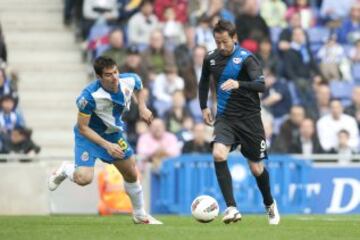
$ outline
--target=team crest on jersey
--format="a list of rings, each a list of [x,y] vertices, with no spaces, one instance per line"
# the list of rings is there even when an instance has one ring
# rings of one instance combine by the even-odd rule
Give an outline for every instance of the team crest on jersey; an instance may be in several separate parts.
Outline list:
[[[210,61],[210,65],[213,66],[215,65],[215,59],[211,59]]]
[[[88,161],[89,159],[89,153],[86,151],[84,151],[81,155],[81,160],[84,161]]]
[[[240,64],[241,62],[241,58],[233,58],[233,62],[236,64]]]
[[[128,88],[124,88],[124,95],[127,97],[131,96],[129,95],[131,94],[129,89]]]
[[[88,101],[83,97],[81,97],[78,101],[78,106],[80,110],[84,110],[86,106],[88,103]]]

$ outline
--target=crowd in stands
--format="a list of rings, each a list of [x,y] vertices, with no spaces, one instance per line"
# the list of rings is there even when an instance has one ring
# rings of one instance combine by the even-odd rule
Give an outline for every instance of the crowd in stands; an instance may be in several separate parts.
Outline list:
[[[31,140],[32,130],[27,127],[19,105],[19,98],[17,89],[18,77],[15,71],[11,70],[8,63],[8,54],[4,34],[0,24],[0,154],[11,154],[9,153],[27,154],[32,156],[40,152],[40,147]],[[2,160],[7,158],[0,158]]]
[[[237,30],[238,44],[254,53],[263,65],[266,87],[266,91],[261,95],[263,111],[263,118],[269,153],[294,153],[307,155],[317,153],[333,153],[350,154],[359,153],[360,99],[360,0],[199,0],[195,1],[179,0],[65,0],[64,15],[64,25],[74,25],[77,38],[85,42],[90,62],[97,56],[104,55],[114,58],[119,66],[120,71],[131,71],[140,75],[148,92],[148,104],[157,117],[150,127],[138,120],[138,114],[136,108],[126,114],[125,119],[128,124],[128,137],[138,154],[145,161],[153,161],[155,170],[160,158],[191,152],[210,152],[211,129],[203,125],[197,94],[197,88],[205,55],[216,47],[212,29],[219,19],[225,19],[234,23]],[[216,108],[216,99],[212,96],[212,105]]]

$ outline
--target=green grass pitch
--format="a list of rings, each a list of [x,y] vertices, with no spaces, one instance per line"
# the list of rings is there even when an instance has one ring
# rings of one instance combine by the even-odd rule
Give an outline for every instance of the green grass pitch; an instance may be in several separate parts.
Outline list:
[[[245,215],[242,221],[234,224],[224,225],[219,217],[211,223],[204,224],[196,222],[193,218],[180,216],[156,216],[166,224],[162,225],[133,225],[130,216],[113,216],[109,217],[89,216],[60,216],[0,216],[0,240],[11,240],[15,239],[24,240],[28,239],[35,240],[51,240],[55,239],[68,240],[78,240],[82,239],[91,240],[100,240],[107,239],[115,240],[119,239],[130,240],[185,240],[189,239],[194,240],[213,240],[234,239],[269,240],[313,240],[327,240],[331,239],[342,240],[360,240],[360,215],[345,215],[341,216],[329,215],[294,215],[282,216],[281,224],[277,226],[268,226],[265,215]]]

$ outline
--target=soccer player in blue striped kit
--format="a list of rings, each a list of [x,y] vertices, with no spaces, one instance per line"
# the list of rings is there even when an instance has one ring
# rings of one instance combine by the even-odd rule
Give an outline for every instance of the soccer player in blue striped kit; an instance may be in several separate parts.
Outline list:
[[[214,125],[213,155],[217,179],[227,206],[223,218],[223,222],[227,224],[241,220],[241,215],[238,209],[233,195],[232,178],[227,163],[227,159],[229,152],[235,150],[239,144],[241,147],[241,153],[247,158],[250,169],[255,178],[259,189],[262,195],[266,211],[268,216],[269,224],[276,225],[280,222],[280,217],[276,203],[271,194],[268,171],[265,168],[262,160],[267,158],[266,145],[263,126],[260,114],[261,109],[260,104],[259,93],[265,90],[264,78],[260,64],[253,54],[239,46],[236,42],[235,26],[228,21],[220,20],[216,25],[214,29],[214,36],[217,47],[214,51],[210,51],[205,58],[202,69],[202,73],[199,85],[199,98],[203,116],[204,122],[209,125]],[[217,111],[215,123],[211,112],[207,106],[210,78],[212,74],[216,86],[217,104]]]
[[[48,179],[49,190],[53,191],[67,178],[77,184],[83,186],[91,183],[94,176],[94,167],[96,158],[113,165],[117,168],[124,178],[124,187],[131,200],[133,208],[133,221],[137,224],[163,224],[145,212],[144,208],[143,191],[138,179],[138,174],[135,163],[134,152],[123,135],[123,124],[121,117],[123,112],[129,110],[132,96],[134,91],[138,102],[140,117],[149,124],[152,122],[153,116],[151,112],[146,106],[142,90],[142,82],[138,75],[130,73],[124,73],[120,74],[116,65],[113,59],[105,57],[98,57],[94,63],[94,69],[98,79],[89,84],[82,92],[77,99],[78,115],[77,123],[74,128],[75,142],[75,163],[64,162]]]

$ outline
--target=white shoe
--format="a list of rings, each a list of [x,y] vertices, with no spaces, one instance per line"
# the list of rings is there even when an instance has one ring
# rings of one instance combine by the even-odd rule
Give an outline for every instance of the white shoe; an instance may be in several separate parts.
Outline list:
[[[48,181],[48,189],[51,191],[53,191],[57,189],[58,187],[67,177],[65,173],[64,169],[66,162],[62,163],[60,167],[54,172],[49,176]]]
[[[277,206],[276,201],[274,200],[273,204],[265,207],[267,215],[268,215],[268,221],[270,225],[278,225],[280,221],[280,215]]]
[[[229,207],[225,210],[223,219],[221,220],[226,224],[230,224],[228,223],[234,222],[234,223],[241,220],[241,216],[242,217],[240,213],[236,207],[230,206],[232,207]]]
[[[136,224],[151,224],[158,225],[163,224],[162,222],[156,219],[150,215],[149,214],[145,215],[135,215],[134,213],[133,218],[133,222]]]

